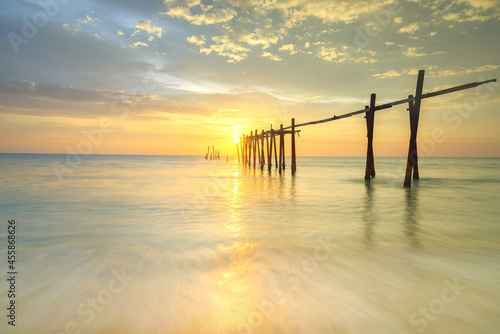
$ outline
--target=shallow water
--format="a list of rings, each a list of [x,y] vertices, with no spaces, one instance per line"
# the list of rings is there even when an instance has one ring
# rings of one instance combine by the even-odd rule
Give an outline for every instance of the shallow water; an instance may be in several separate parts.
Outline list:
[[[65,155],[21,155],[1,154],[0,251],[6,258],[7,220],[16,219],[18,248],[17,317],[15,331],[3,317],[0,329],[21,333],[105,333],[500,333],[500,159],[423,159],[420,166],[421,179],[409,190],[402,187],[405,163],[402,158],[376,158],[377,177],[368,184],[363,181],[364,158],[298,158],[298,172],[293,178],[288,168],[282,175],[243,168],[235,162],[207,161],[198,157],[158,156],[86,156],[58,180],[51,164],[65,164]],[[0,305],[7,306],[7,281],[0,282]],[[3,273],[8,271],[4,260]]]

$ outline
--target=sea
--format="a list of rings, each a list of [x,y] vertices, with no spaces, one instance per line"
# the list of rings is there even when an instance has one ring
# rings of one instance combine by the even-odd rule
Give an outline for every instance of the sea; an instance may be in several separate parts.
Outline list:
[[[500,333],[500,158],[430,158],[420,159],[420,180],[413,180],[411,188],[404,188],[405,158],[375,158],[376,177],[367,183],[364,179],[365,162],[363,158],[321,157],[298,157],[296,174],[292,176],[288,160],[284,172],[243,166],[234,158],[210,161],[201,156],[141,156],[95,155],[78,156],[33,154],[0,154],[0,285],[1,333],[292,333],[390,333],[397,334],[432,333]],[[7,257],[11,245],[15,259]]]

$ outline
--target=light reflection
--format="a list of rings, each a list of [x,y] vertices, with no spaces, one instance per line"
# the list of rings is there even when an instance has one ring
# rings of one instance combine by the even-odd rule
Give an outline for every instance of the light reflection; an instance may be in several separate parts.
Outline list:
[[[242,184],[237,171],[232,176],[232,183],[229,187],[228,198],[227,221],[222,224],[222,234],[226,236],[226,243],[219,244],[217,248],[220,253],[220,269],[216,270],[210,278],[213,289],[213,298],[214,316],[218,330],[235,332],[244,324],[257,300],[256,296],[259,289],[259,276],[255,261],[258,245],[256,241],[247,235],[245,226],[242,222],[241,216],[242,202]]]

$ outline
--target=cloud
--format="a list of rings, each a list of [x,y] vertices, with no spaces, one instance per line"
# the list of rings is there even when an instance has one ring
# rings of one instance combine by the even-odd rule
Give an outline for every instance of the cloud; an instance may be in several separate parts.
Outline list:
[[[202,25],[207,24],[207,25],[223,23],[227,22],[233,19],[237,14],[236,10],[229,8],[222,8],[214,9],[214,6],[205,6],[199,7],[202,9],[202,13],[197,14],[193,14],[191,11],[192,5],[190,8],[189,4],[186,6],[179,6],[171,8],[166,12],[158,13],[161,15],[167,15],[174,18],[184,19],[192,24],[197,25]]]
[[[205,45],[206,44],[206,40],[204,36],[205,35],[195,36],[197,35],[193,35],[189,37],[187,37],[187,41],[191,43],[195,44],[199,46]]]
[[[104,41],[104,39],[96,33],[94,33],[94,36],[97,40]]]
[[[263,52],[261,56],[265,58],[268,58],[274,61],[280,61],[283,59],[281,58],[280,57],[269,52]]]
[[[425,56],[428,54],[419,50],[421,50],[424,48],[422,47],[410,47],[402,53],[406,56],[409,57],[416,57]]]
[[[390,70],[384,73],[373,74],[372,76],[381,78],[385,78],[398,77],[402,74],[394,70]]]
[[[397,32],[400,33],[407,33],[412,34],[416,31],[420,29],[419,23],[415,22],[411,24],[403,27],[398,30]]]
[[[122,31],[118,30],[117,33],[117,35],[123,36],[124,34]]]
[[[132,48],[138,48],[139,46],[143,46],[147,47],[149,45],[145,43],[140,41],[138,41],[134,43],[130,45],[128,45]]]
[[[151,21],[149,20],[141,20],[135,27],[136,31],[131,35],[134,36],[140,32],[142,30],[147,32],[148,34],[155,35],[160,38],[162,37],[162,28],[158,26],[151,26]]]
[[[293,55],[298,53],[299,52],[295,50],[295,46],[292,44],[287,44],[282,46],[278,49],[281,51],[289,51],[290,55]]]
[[[321,46],[320,50],[317,54],[317,57],[329,62],[340,62],[336,60],[340,57],[337,51],[337,48],[333,47],[331,47]]]
[[[200,53],[209,54],[213,52],[221,56],[227,57],[229,58],[228,62],[235,63],[239,62],[246,58],[251,50],[248,48],[231,40],[226,34],[222,36],[215,36],[210,39],[216,43],[206,47],[200,47]]]

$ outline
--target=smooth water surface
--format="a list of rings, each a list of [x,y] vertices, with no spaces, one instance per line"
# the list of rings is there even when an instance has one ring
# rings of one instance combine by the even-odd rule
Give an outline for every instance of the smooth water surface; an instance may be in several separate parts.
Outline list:
[[[207,161],[201,157],[157,156],[86,156],[65,171],[59,181],[52,164],[66,165],[66,155],[22,155],[0,154],[0,253],[4,259],[1,270],[6,273],[7,221],[15,218],[17,225],[18,256],[17,317],[15,330],[8,326],[5,315],[0,326],[1,332],[32,333],[459,333],[500,333],[500,159],[424,159],[420,166],[421,179],[405,190],[402,186],[406,161],[400,158],[378,158],[375,162],[377,176],[369,184],[364,181],[364,158],[298,158],[298,172],[293,178],[288,167],[280,177],[273,166],[272,172],[244,168],[233,161]],[[0,282],[0,304],[3,310],[8,304],[6,279]]]

